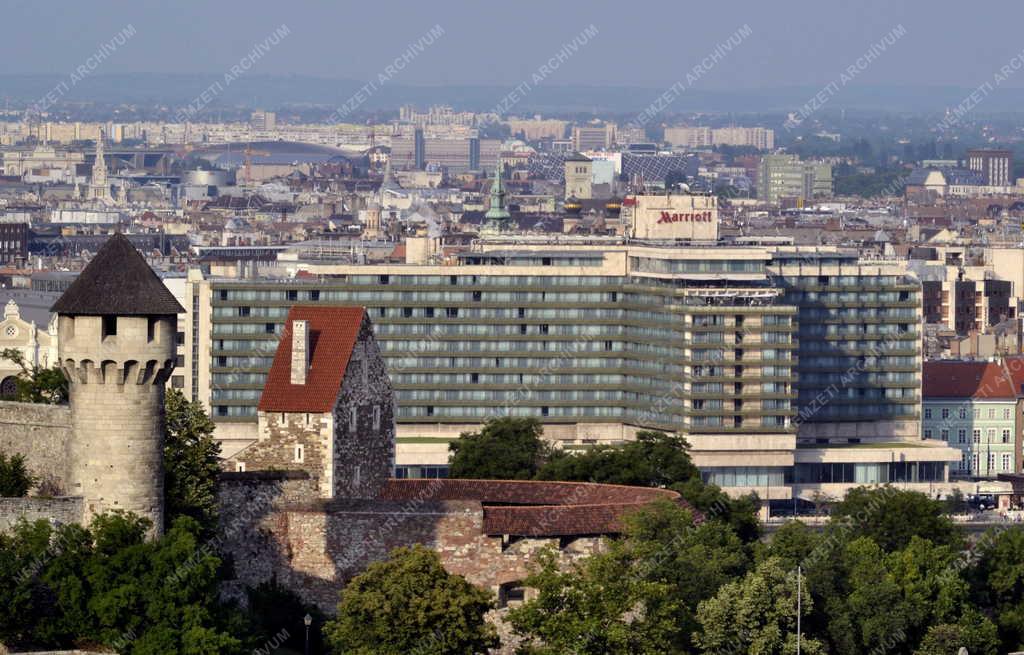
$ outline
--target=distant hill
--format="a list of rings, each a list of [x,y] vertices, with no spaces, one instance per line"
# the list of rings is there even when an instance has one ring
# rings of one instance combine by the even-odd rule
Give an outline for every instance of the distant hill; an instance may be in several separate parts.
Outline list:
[[[282,107],[288,105],[340,106],[351,99],[365,82],[296,75],[280,76],[250,74],[225,85],[223,76],[212,74],[96,74],[71,85],[67,75],[0,75],[0,100],[6,99],[14,105],[38,101],[63,82],[71,88],[60,98],[64,103],[76,101],[181,106],[193,102],[204,91],[219,83],[222,88],[208,108],[239,106]],[[511,109],[511,113],[555,112],[640,112],[671,86],[671,81],[661,89],[619,86],[540,85],[532,88]],[[939,112],[963,102],[974,89],[953,87],[867,86],[849,85],[828,98],[825,109],[856,109],[919,112]],[[676,113],[692,111],[745,112],[791,111],[809,101],[823,87],[809,86],[747,90],[703,90],[699,82],[678,95],[665,111]],[[418,105],[449,104],[461,110],[490,111],[512,91],[514,86],[486,85],[418,86],[388,82],[372,93],[358,108],[366,110],[393,108],[408,102]],[[986,113],[1017,111],[1024,106],[1024,88],[996,88],[977,105],[977,110]]]

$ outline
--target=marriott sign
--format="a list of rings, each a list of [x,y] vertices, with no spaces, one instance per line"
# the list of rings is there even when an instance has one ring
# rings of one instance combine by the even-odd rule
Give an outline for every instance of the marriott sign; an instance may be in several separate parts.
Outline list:
[[[645,195],[626,196],[622,204],[622,219],[627,225],[631,237],[641,239],[657,239],[702,241],[716,241],[718,237],[718,216],[717,197],[699,194],[653,194]]]
[[[672,213],[665,211],[661,211],[657,223],[698,222],[710,222],[713,220],[711,211],[692,213]]]

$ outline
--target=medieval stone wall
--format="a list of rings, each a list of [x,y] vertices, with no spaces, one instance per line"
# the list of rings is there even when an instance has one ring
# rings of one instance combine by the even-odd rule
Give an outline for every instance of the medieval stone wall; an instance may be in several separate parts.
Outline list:
[[[55,483],[58,489],[67,491],[66,484],[70,474],[69,446],[71,439],[71,409],[67,406],[0,401],[0,451],[8,455],[21,454],[25,456],[27,466],[32,473],[44,481]]]
[[[82,521],[84,507],[82,497],[61,497],[59,498],[0,498],[0,533],[9,531],[22,519],[31,522],[41,519],[52,521],[62,524],[78,523]]]
[[[484,512],[481,503],[467,500],[437,501],[426,495],[401,501],[340,499],[332,501],[297,502],[302,488],[293,481],[250,480],[224,482],[221,487],[222,533],[217,545],[234,561],[236,579],[225,590],[236,597],[245,586],[254,586],[272,578],[329,613],[334,613],[343,585],[373,562],[385,559],[393,548],[420,543],[437,551],[447,571],[465,576],[469,581],[497,593],[501,585],[518,582],[528,575],[530,563],[540,549],[553,545],[567,564],[602,547],[600,537],[560,538],[506,538],[484,534]]]

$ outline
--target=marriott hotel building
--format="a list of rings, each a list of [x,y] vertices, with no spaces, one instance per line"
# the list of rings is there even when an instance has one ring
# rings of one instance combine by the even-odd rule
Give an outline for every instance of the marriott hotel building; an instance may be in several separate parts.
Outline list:
[[[756,491],[762,499],[783,502],[820,493],[836,496],[855,485],[891,482],[926,491],[941,490],[959,453],[945,444],[920,437],[922,284],[897,263],[861,262],[857,255],[836,250],[634,243],[612,238],[583,240],[526,238],[485,241],[444,264],[354,265],[279,256],[275,277],[249,279],[222,278],[192,270],[187,287],[186,390],[210,409],[227,457],[256,438],[257,404],[289,307],[299,304],[359,305],[367,307],[397,394],[398,476],[445,476],[449,442],[493,416],[535,417],[543,423],[546,436],[567,449],[632,440],[637,430],[656,429],[684,435],[705,478],[735,494]]]

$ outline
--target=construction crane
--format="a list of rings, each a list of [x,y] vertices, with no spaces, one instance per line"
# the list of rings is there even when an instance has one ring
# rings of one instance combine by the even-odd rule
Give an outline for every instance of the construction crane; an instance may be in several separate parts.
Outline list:
[[[246,184],[250,184],[252,181],[252,174],[251,170],[252,158],[253,155],[264,156],[270,156],[271,152],[253,149],[250,143],[243,151],[244,158],[243,179]]]

